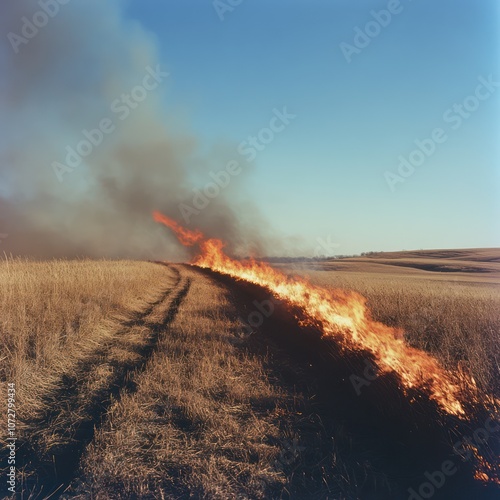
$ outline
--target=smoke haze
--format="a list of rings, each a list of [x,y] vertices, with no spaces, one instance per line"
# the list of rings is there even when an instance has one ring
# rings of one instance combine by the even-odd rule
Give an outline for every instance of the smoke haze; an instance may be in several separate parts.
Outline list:
[[[22,37],[23,16],[30,20],[41,8],[37,1],[18,0],[1,5],[0,30],[3,37],[0,56],[0,110],[2,118],[0,146],[0,233],[8,234],[0,247],[2,251],[41,258],[86,256],[91,257],[176,259],[186,256],[172,237],[152,220],[151,211],[159,210],[183,222],[179,208],[180,203],[192,205],[194,179],[203,179],[201,186],[210,181],[209,170],[223,170],[234,152],[233,148],[215,153],[213,158],[200,159],[196,138],[175,130],[175,117],[166,116],[164,98],[174,74],[168,76],[122,119],[127,112],[112,112],[112,103],[141,83],[148,73],[156,72],[160,61],[154,37],[136,23],[124,19],[122,1],[74,0],[59,6],[59,12],[27,43],[18,43],[14,51],[11,32]],[[191,217],[189,227],[198,227],[209,235],[229,240],[230,248],[245,252],[264,251],[257,236],[264,226],[255,214],[255,208],[239,200],[242,180],[239,176],[231,179],[231,185],[210,201],[209,206]],[[85,137],[81,131],[96,129],[103,119],[110,119],[115,129],[71,172],[52,165],[66,165],[67,147],[75,148]],[[257,242],[257,247],[247,248],[248,241]],[[168,67],[160,66],[162,72],[169,72]]]

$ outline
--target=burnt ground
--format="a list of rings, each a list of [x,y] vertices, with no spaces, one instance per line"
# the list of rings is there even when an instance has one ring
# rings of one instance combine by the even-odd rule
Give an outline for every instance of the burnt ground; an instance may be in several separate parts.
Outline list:
[[[395,375],[378,376],[368,369],[373,365],[370,353],[342,351],[333,339],[321,338],[320,332],[314,328],[301,326],[301,312],[273,298],[270,293],[261,287],[208,270],[200,270],[226,287],[240,314],[240,319],[247,325],[243,328],[244,348],[268,357],[267,370],[280,384],[301,390],[310,403],[296,423],[298,433],[301,459],[300,464],[290,471],[289,498],[311,498],[323,471],[328,467],[332,470],[331,498],[336,498],[334,491],[349,491],[352,486],[344,488],[339,484],[338,471],[343,470],[341,482],[354,482],[360,499],[389,499],[426,498],[467,500],[500,498],[500,487],[474,480],[472,460],[464,459],[454,451],[453,444],[468,437],[483,436],[488,415],[479,409],[469,408],[474,415],[472,421],[466,424],[443,413],[424,391],[412,391],[404,395]],[[480,448],[483,454],[498,457],[500,453],[499,432],[489,432]],[[269,310],[268,300],[273,302],[273,313],[253,314],[263,302]]]

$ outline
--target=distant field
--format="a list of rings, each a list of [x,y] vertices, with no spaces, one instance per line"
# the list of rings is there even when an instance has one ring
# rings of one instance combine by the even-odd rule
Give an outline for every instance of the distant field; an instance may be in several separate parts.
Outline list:
[[[330,287],[357,291],[367,298],[369,307],[375,319],[389,325],[403,328],[410,344],[433,353],[449,368],[461,367],[471,371],[480,385],[498,394],[500,387],[500,249],[468,249],[464,250],[438,250],[378,253],[364,257],[349,258],[305,264],[279,266],[309,277],[315,283]]]

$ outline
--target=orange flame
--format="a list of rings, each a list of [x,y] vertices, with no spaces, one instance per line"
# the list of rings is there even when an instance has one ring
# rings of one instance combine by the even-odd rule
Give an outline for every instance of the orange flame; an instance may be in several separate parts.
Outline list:
[[[270,291],[277,297],[301,309],[308,319],[309,324],[319,327],[325,336],[333,336],[345,349],[366,350],[373,354],[381,373],[396,372],[402,382],[403,390],[414,388],[428,389],[430,397],[447,413],[468,420],[462,401],[464,392],[475,401],[485,400],[493,407],[499,407],[499,400],[484,395],[480,398],[478,389],[473,378],[463,373],[458,377],[445,370],[434,357],[423,351],[404,344],[403,331],[385,325],[372,319],[366,305],[366,299],[357,293],[323,288],[313,284],[303,277],[290,277],[267,264],[253,259],[243,260],[232,259],[223,252],[224,244],[220,239],[206,239],[199,230],[189,231],[167,217],[155,211],[155,220],[163,223],[173,230],[182,244],[189,246],[199,244],[201,254],[194,260],[193,264],[262,286]],[[493,467],[486,467],[490,475],[479,471],[476,477],[498,482],[498,474]]]
[[[204,239],[204,235],[198,230],[193,231],[186,229],[181,226],[174,220],[168,217],[157,211],[152,213],[154,220],[163,224],[173,230],[182,245],[187,246],[191,246]]]
[[[367,350],[375,356],[381,373],[396,371],[406,388],[426,387],[430,389],[430,395],[446,412],[457,416],[464,415],[464,410],[459,398],[460,386],[438,363],[436,359],[424,352],[406,345],[403,340],[401,331],[371,320],[365,298],[357,293],[326,289],[310,283],[307,279],[295,277],[291,278],[265,263],[252,260],[246,261],[233,260],[224,254],[222,250],[223,246],[221,240],[209,239],[201,242],[201,254],[193,264],[205,267],[263,286],[268,289],[278,297],[300,307],[310,319],[310,324],[319,325],[324,335],[334,337],[346,348]]]

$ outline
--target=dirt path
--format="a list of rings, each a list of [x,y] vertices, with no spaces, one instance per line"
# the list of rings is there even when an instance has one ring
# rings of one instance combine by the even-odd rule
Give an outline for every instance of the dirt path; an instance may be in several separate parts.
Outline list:
[[[322,459],[324,448],[332,449],[325,430],[329,426],[310,410],[305,413],[304,408],[309,404],[302,393],[281,379],[279,375],[265,371],[268,360],[266,354],[249,349],[231,290],[195,268],[184,266],[180,273],[192,279],[192,285],[176,317],[161,334],[158,344],[144,371],[134,377],[138,391],[124,394],[109,409],[106,420],[97,432],[82,457],[80,475],[66,494],[68,498],[141,498],[154,499],[205,498],[216,499],[285,498],[299,489],[305,492],[313,477],[303,481],[303,471]],[[309,441],[306,460],[302,460],[299,433]],[[323,490],[321,467],[314,467],[316,489]],[[250,300],[246,307],[255,308]]]
[[[175,277],[172,283],[167,283],[161,295],[144,310],[116,326],[87,356],[78,361],[73,372],[63,377],[57,390],[47,395],[37,419],[30,423],[25,435],[29,436],[29,442],[19,443],[20,462],[26,464],[25,472],[28,476],[23,488],[33,492],[35,496],[43,497],[54,492],[60,493],[73,479],[78,468],[81,455],[99,427],[111,403],[122,394],[135,391],[132,375],[143,370],[157,343],[159,334],[174,318],[190,286],[190,280],[182,276],[176,267],[172,267]]]

